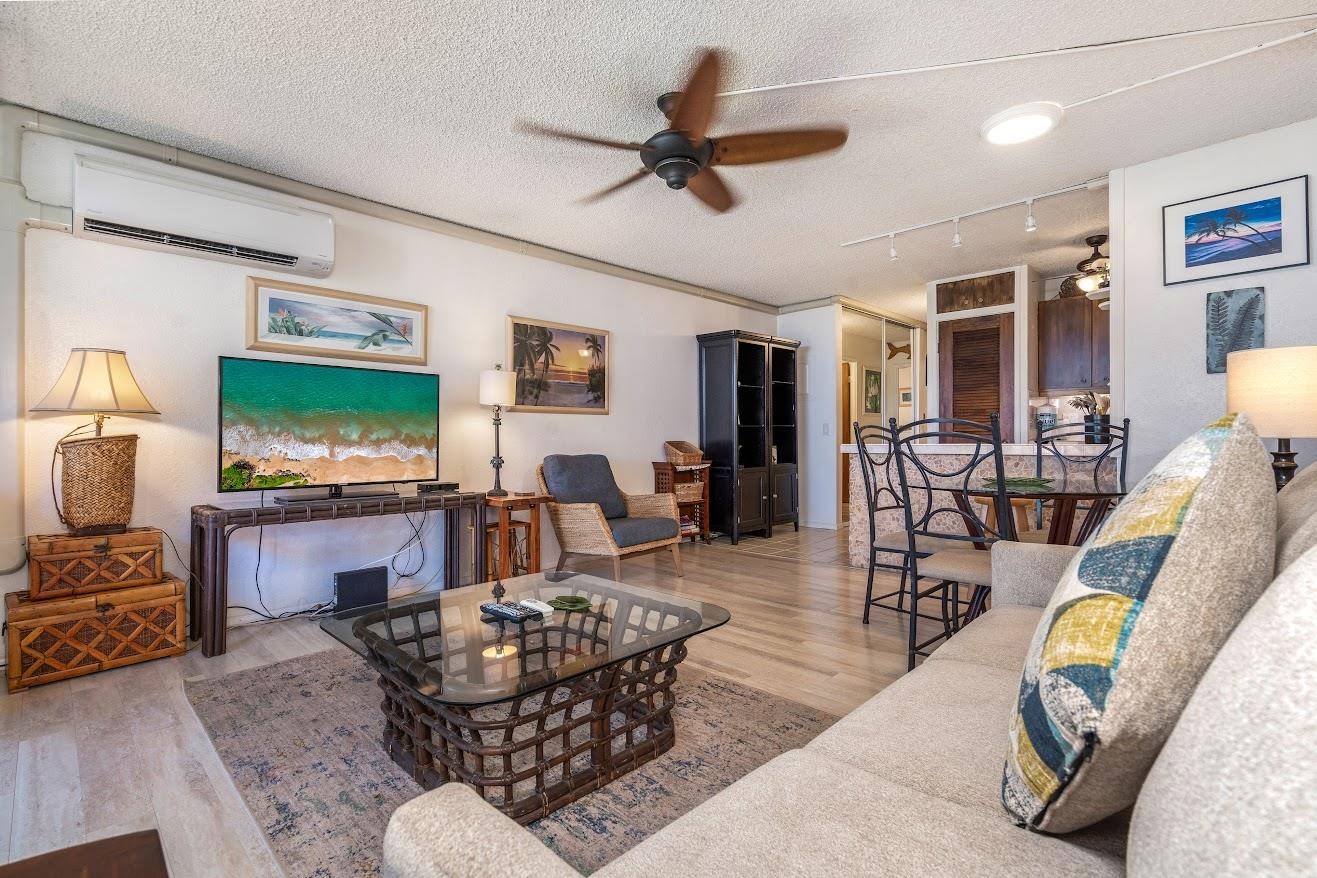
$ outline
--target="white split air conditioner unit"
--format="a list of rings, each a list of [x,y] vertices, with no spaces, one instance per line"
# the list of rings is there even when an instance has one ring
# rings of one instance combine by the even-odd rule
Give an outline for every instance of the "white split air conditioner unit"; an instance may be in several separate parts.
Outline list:
[[[315,277],[328,277],[334,266],[333,220],[328,214],[306,209],[265,189],[158,162],[121,164],[79,155],[75,160],[73,208],[73,232],[75,236],[277,270]]]

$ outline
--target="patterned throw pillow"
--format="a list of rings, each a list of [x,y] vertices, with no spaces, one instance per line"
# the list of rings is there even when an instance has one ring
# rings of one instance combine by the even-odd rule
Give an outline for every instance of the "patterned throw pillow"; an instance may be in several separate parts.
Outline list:
[[[1023,672],[1002,784],[1002,802],[1016,823],[1047,832],[1066,832],[1088,826],[1131,805],[1147,772],[1206,667],[1231,630],[1270,581],[1275,552],[1276,496],[1268,458],[1247,417],[1230,415],[1200,431],[1171,452],[1125,498],[1066,570],[1039,624]]]

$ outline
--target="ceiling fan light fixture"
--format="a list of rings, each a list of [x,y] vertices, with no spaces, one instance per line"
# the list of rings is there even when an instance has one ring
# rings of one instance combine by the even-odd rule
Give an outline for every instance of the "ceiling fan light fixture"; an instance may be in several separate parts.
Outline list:
[[[1026,142],[1045,135],[1059,124],[1064,114],[1062,106],[1054,102],[1041,101],[1018,105],[993,115],[982,124],[981,133],[984,139],[995,145],[1011,145]]]

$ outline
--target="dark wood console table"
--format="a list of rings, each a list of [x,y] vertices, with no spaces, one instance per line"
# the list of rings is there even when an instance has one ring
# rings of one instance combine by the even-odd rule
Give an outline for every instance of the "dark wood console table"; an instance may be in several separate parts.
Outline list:
[[[483,538],[485,519],[485,495],[481,493],[426,493],[413,496],[358,499],[347,497],[337,501],[315,501],[272,506],[218,507],[210,504],[193,506],[191,510],[191,567],[193,576],[189,584],[191,610],[189,637],[202,640],[202,655],[209,657],[226,653],[229,542],[234,532],[244,528],[336,520],[348,520],[411,513],[437,512],[442,515],[445,539],[444,588],[460,585],[461,516],[452,514],[462,509],[472,509],[475,519],[475,532]],[[474,552],[475,582],[483,582],[485,565],[482,545]]]

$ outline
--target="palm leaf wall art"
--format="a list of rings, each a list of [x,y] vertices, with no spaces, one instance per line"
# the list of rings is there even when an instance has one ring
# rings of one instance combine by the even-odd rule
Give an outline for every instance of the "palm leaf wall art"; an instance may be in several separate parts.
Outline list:
[[[1226,372],[1226,358],[1230,352],[1264,347],[1265,341],[1265,291],[1260,286],[1226,291],[1215,291],[1208,294],[1206,308],[1206,370],[1208,374],[1217,374]]]

